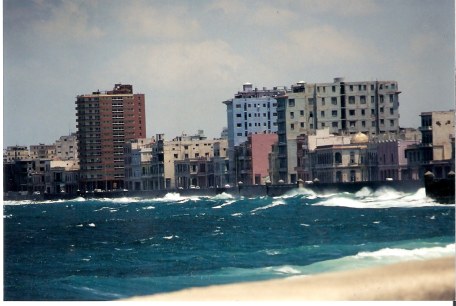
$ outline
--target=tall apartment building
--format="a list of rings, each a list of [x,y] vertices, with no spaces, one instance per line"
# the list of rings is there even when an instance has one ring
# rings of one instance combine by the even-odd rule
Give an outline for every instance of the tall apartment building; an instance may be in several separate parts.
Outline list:
[[[228,155],[230,162],[230,179],[233,183],[235,180],[234,151],[236,146],[238,146],[242,143],[247,141],[248,134],[268,134],[277,132],[277,104],[276,97],[285,93],[286,88],[275,87],[271,90],[266,88],[261,89],[253,88],[251,83],[244,83],[243,90],[234,95],[234,98],[223,102],[227,107],[228,139]]]
[[[345,82],[343,78],[335,78],[333,83],[318,83],[310,84],[303,82],[299,82],[291,87],[285,94],[277,98],[278,129],[279,145],[278,160],[279,168],[278,179],[292,183],[297,181],[296,140],[298,136],[312,134],[318,129],[329,127],[331,134],[354,134],[360,132],[370,136],[391,133],[399,133],[399,94],[397,81],[373,81]]]
[[[133,85],[115,84],[113,90],[103,92],[97,91],[90,94],[78,95],[76,100],[77,122],[78,151],[80,162],[80,170],[81,190],[92,190],[97,189],[110,190],[124,187],[124,144],[130,140],[146,137],[145,99],[144,94],[133,94]]]

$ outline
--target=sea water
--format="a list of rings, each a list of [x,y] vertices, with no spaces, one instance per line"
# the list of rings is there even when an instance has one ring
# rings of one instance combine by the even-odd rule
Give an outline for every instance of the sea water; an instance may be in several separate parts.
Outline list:
[[[305,189],[296,190],[281,197],[264,197],[244,198],[223,194],[212,197],[182,197],[178,194],[169,194],[162,198],[77,199],[70,201],[24,202],[4,202],[4,300],[112,300],[141,295],[169,292],[191,287],[309,275],[327,272],[369,267],[410,260],[421,260],[454,255],[455,219],[454,205],[440,205],[425,196],[424,188],[414,193],[401,193],[388,188],[374,192],[366,188],[357,193],[317,194]]]

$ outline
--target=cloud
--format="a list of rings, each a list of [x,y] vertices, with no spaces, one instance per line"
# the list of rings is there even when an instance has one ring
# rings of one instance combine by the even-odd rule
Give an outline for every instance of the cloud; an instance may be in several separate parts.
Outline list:
[[[210,13],[218,12],[231,17],[236,16],[240,16],[238,15],[243,14],[248,10],[246,4],[245,6],[246,1],[234,0],[217,0],[219,1],[214,1],[207,6],[206,9],[207,12]]]
[[[276,26],[280,25],[287,24],[294,20],[298,17],[294,12],[290,10],[277,7],[268,6],[264,6],[254,11],[253,16],[249,19],[247,21],[260,26]]]
[[[326,26],[315,27],[292,31],[286,37],[285,41],[274,46],[276,49],[276,54],[281,54],[284,61],[287,61],[288,65],[292,65],[292,63],[301,59],[313,65],[318,65],[329,66],[340,63],[342,61],[345,63],[362,61],[363,59],[379,57],[374,48],[370,47],[368,41],[363,41],[352,34],[339,30],[332,26],[324,25]]]
[[[370,15],[379,11],[380,9],[379,5],[373,0],[346,0],[342,1],[336,0],[305,0],[303,1],[293,2],[293,5],[301,5],[304,10],[317,13],[330,13],[335,15],[348,16],[357,16]]]
[[[154,6],[149,2],[131,2],[128,6],[120,8],[117,15],[121,16],[118,21],[121,23],[121,27],[128,35],[136,37],[151,38],[166,39],[170,40],[177,39],[188,39],[197,36],[201,31],[200,25],[196,19],[190,17],[188,13],[188,8],[183,6],[174,6],[170,7],[164,6]]]
[[[43,38],[51,40],[76,41],[74,42],[88,41],[98,39],[104,35],[104,33],[101,28],[97,26],[90,20],[89,11],[91,6],[90,2],[64,1],[59,5],[48,6],[50,13],[49,17],[46,19],[37,20],[34,25],[36,34]],[[39,3],[37,4],[42,7],[46,4]]]

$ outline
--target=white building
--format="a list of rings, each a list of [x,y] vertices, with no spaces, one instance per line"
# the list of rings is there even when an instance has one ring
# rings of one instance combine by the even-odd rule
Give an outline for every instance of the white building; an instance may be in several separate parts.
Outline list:
[[[78,146],[77,136],[76,133],[70,133],[72,134],[66,136],[62,136],[55,142],[55,146],[56,150],[55,157],[58,160],[78,160],[77,150]]]

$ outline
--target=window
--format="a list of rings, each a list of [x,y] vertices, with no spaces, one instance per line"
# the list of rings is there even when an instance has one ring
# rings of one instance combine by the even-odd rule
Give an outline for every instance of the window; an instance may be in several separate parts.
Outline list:
[[[308,103],[309,105],[313,105],[314,103],[314,99],[312,98],[308,98]]]
[[[375,115],[375,109],[371,109],[371,115]]]
[[[236,108],[241,108],[241,105],[240,104],[236,104]]]
[[[384,125],[384,119],[381,119],[380,122],[381,125]]]
[[[365,116],[365,109],[361,109],[361,115],[364,116]]]
[[[332,122],[332,127],[334,128],[338,128],[338,122]]]
[[[242,118],[242,114],[236,114],[237,119],[238,118]]]
[[[338,164],[342,163],[342,156],[340,152],[336,152],[334,156],[335,163]]]
[[[321,117],[325,117],[325,111],[321,111]]]
[[[325,104],[325,98],[321,98],[321,105],[324,106]]]
[[[392,94],[390,94],[389,97],[390,102],[393,103],[394,101],[394,95]]]
[[[294,124],[290,124],[290,129],[293,130],[294,130]]]
[[[384,108],[382,106],[380,109],[380,113],[384,113]]]
[[[360,103],[362,104],[366,104],[366,96],[360,96]]]
[[[288,106],[290,107],[294,107],[295,105],[295,99],[289,99],[288,102]]]
[[[351,128],[352,126],[353,128],[356,127],[356,121],[350,121],[349,123]]]
[[[355,97],[353,96],[349,96],[349,104],[355,104]]]
[[[394,125],[394,120],[390,120],[390,126],[393,127]]]
[[[350,153],[350,163],[353,164],[355,163],[355,154],[352,150]]]
[[[333,110],[332,113],[332,117],[337,117],[337,110]]]
[[[361,122],[362,126],[362,127],[366,127],[366,122],[364,121]]]
[[[371,96],[371,103],[374,104],[375,102],[375,97],[373,96]]]
[[[393,115],[394,113],[394,108],[390,108],[390,114]]]
[[[350,91],[353,91],[353,85],[350,85],[349,87]]]
[[[304,128],[304,122],[301,122],[300,125],[301,128]]]
[[[355,116],[355,110],[349,110],[349,115],[351,116]]]
[[[337,98],[335,97],[331,97],[331,101],[332,105],[337,105]]]
[[[293,119],[294,119],[294,112],[290,112],[290,118]]]
[[[237,127],[242,127],[242,123],[237,123]]]
[[[380,103],[383,103],[384,101],[384,95],[380,95],[379,98],[380,96]]]
[[[332,92],[336,92],[336,86],[332,86]]]
[[[304,111],[302,109],[300,112],[300,116],[304,116]]]

